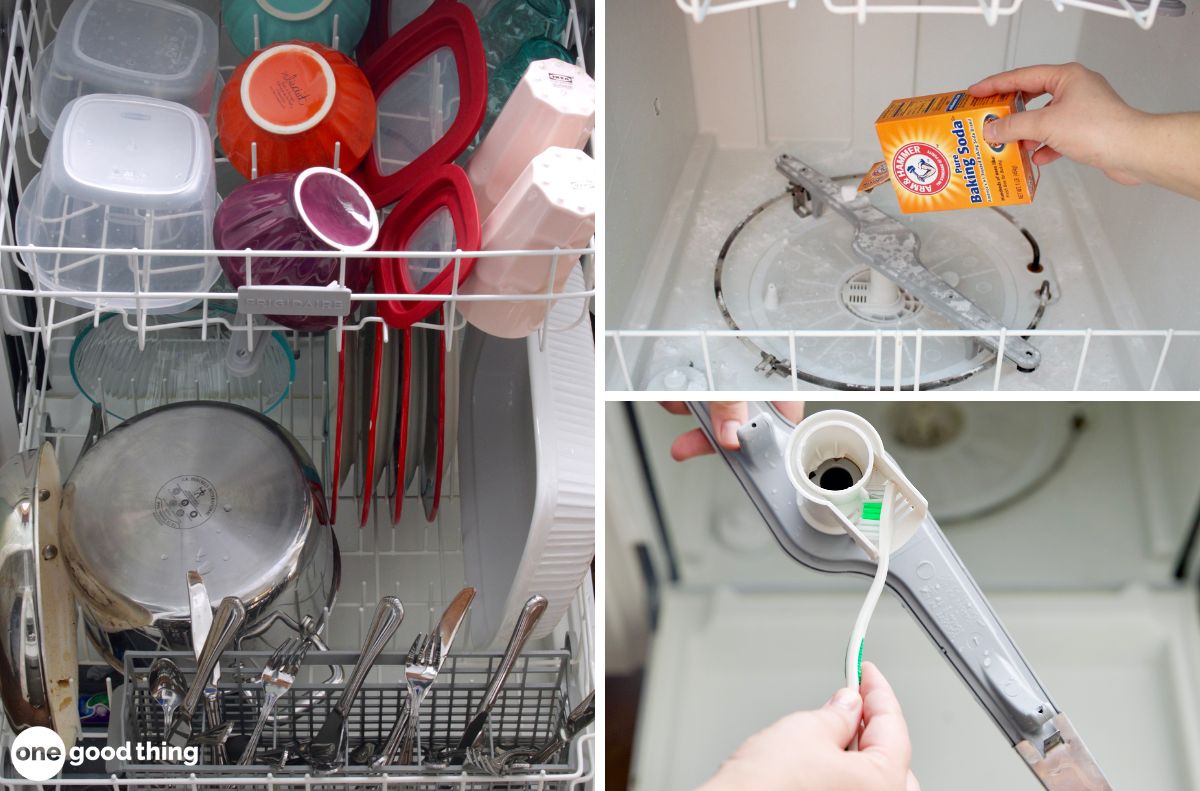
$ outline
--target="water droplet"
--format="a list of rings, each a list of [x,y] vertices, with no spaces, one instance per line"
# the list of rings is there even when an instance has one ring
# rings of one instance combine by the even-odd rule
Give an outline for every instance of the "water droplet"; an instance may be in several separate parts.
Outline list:
[[[164,553],[160,555],[160,560],[164,561],[168,559],[168,555]]]

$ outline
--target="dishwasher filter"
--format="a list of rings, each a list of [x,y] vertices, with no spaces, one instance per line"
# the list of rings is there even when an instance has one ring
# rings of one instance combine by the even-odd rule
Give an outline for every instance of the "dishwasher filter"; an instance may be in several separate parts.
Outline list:
[[[823,386],[849,390],[875,389],[881,363],[884,388],[931,389],[962,381],[991,366],[996,354],[973,338],[932,335],[902,346],[898,383],[895,362],[884,362],[877,352],[875,335],[842,335],[848,331],[901,330],[945,331],[963,328],[871,269],[853,247],[855,228],[835,211],[819,211],[796,186],[757,206],[731,231],[717,259],[714,284],[717,301],[730,328],[745,330],[833,330],[839,337],[764,337],[742,338],[762,356],[757,370],[789,377],[794,366],[798,379]],[[937,215],[902,215],[891,190],[874,190],[869,202],[916,234],[920,244],[919,258],[930,271],[1010,330],[1036,327],[1056,289],[1034,236],[1004,210],[941,213]],[[851,198],[861,174],[834,179]]]

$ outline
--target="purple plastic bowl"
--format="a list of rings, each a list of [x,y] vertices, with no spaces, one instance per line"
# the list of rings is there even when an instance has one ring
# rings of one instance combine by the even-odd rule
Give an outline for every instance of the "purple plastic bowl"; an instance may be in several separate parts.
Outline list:
[[[378,215],[366,194],[348,177],[331,169],[318,167],[295,173],[266,175],[237,188],[219,205],[214,222],[214,239],[218,248],[230,250],[309,251],[354,252],[370,249],[378,234]],[[326,286],[340,278],[339,258],[271,258],[254,258],[251,275],[254,285]],[[371,259],[347,259],[345,286],[358,293],[367,288],[374,268]],[[269,316],[277,323],[297,330],[324,331],[336,326],[337,320],[331,317]],[[227,277],[235,289],[245,284],[246,257],[224,256],[218,258]]]

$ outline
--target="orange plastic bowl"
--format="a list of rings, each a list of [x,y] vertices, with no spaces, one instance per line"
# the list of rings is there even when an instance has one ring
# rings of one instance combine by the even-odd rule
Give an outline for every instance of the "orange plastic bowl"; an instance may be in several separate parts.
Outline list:
[[[264,48],[239,65],[222,92],[218,105],[217,124],[221,146],[234,168],[249,179],[256,163],[258,176],[290,171],[298,171],[316,166],[335,167],[347,173],[355,169],[369,151],[376,129],[376,104],[373,92],[364,75],[347,55],[315,43],[292,41]]]

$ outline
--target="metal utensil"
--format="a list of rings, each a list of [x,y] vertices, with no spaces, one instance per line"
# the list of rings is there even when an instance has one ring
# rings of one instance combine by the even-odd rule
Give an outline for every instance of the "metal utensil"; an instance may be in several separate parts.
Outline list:
[[[182,673],[176,663],[168,657],[159,657],[151,664],[148,674],[151,695],[164,711],[164,728],[169,730],[174,712],[181,703],[186,692],[186,682]]]
[[[830,179],[796,158],[782,153],[776,160],[776,169],[796,186],[802,188],[817,208],[828,206],[855,228],[853,250],[864,262],[947,319],[965,329],[992,332],[1005,330],[1001,323],[924,265],[919,256],[920,240],[913,231],[873,206],[862,192],[849,201],[844,198],[839,187]],[[1001,343],[999,338],[983,335],[975,339],[978,343],[1012,361],[1020,371],[1034,371],[1042,361],[1039,350],[1015,333]]]
[[[575,736],[595,720],[594,691],[586,696],[569,714],[557,734],[542,747],[521,747],[498,752],[494,757],[488,756],[484,750],[474,749],[468,751],[468,762],[489,774],[496,775],[504,774],[514,767],[534,766],[547,763],[572,741]]]
[[[172,746],[185,747],[192,734],[192,718],[201,697],[221,654],[227,649],[246,620],[246,608],[239,598],[230,596],[222,600],[213,619],[213,625],[197,663],[196,674],[182,702],[175,712],[167,740]]]
[[[219,747],[223,749],[233,728],[232,723],[225,722],[215,727],[194,735],[188,740],[188,745]]]
[[[595,694],[593,690],[573,709],[555,737],[539,750],[533,753],[529,762],[534,765],[546,763],[557,754],[564,747],[569,744],[578,733],[592,723],[595,718]]]
[[[540,595],[534,595],[526,603],[517,621],[505,652],[490,682],[486,692],[475,714],[466,727],[451,758],[451,762],[457,765],[462,765],[466,758],[466,751],[473,746],[478,739],[513,667],[530,635],[548,606],[548,600]]]
[[[354,700],[374,663],[403,620],[404,612],[401,602],[395,596],[385,596],[379,603],[361,650],[358,661],[338,701],[326,719],[316,737],[301,748],[301,752],[312,767],[321,771],[335,771],[340,765],[340,758],[345,740],[345,721],[350,712]]]
[[[268,661],[259,677],[264,689],[264,699],[258,720],[248,742],[244,748],[237,763],[241,765],[248,765],[252,762],[257,745],[268,719],[278,700],[290,690],[310,644],[307,639],[291,638],[282,644]]]
[[[425,696],[441,669],[476,594],[475,587],[465,587],[454,598],[443,613],[433,634],[436,642],[436,661],[426,660],[422,665],[406,659],[406,680],[409,690],[409,704],[402,710],[377,757],[371,763],[371,769],[393,764],[399,754],[402,763],[408,764],[411,760],[412,743],[419,727],[419,709]],[[408,657],[415,659],[413,651],[419,647],[415,641]]]
[[[208,638],[212,623],[212,609],[207,589],[198,570],[189,570],[186,575],[189,598],[190,624],[194,655],[198,661],[204,645]],[[206,683],[203,691],[206,727],[211,731],[217,730],[223,723],[220,692],[218,686],[221,674],[219,659],[214,667],[210,683]],[[228,762],[223,740],[212,745],[214,749],[214,762],[220,766]]]

